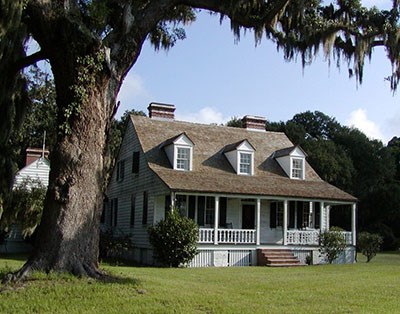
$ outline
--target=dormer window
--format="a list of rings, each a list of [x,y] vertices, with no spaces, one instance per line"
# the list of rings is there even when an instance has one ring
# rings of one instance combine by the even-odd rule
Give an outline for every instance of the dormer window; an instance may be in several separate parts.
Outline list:
[[[254,156],[255,148],[246,140],[239,141],[241,142],[231,144],[225,147],[224,154],[237,174],[240,175],[254,175]]]
[[[274,157],[279,164],[285,172],[289,178],[293,179],[304,180],[305,178],[305,160],[306,154],[298,145],[293,147],[289,147],[275,152]]]
[[[177,147],[177,153],[176,166],[178,170],[184,170],[188,171],[190,170],[191,156],[191,148]]]
[[[167,141],[162,145],[167,155],[173,169],[183,171],[191,171],[193,163],[193,148],[194,144],[190,139],[185,133],[182,133],[177,136]]]
[[[251,175],[252,171],[251,172],[252,166],[252,154],[250,153],[246,153],[240,152],[240,165],[239,170],[240,174],[244,174]]]
[[[292,158],[292,169],[291,174],[292,172],[292,178],[301,179],[303,179],[303,163],[304,159],[296,158]]]

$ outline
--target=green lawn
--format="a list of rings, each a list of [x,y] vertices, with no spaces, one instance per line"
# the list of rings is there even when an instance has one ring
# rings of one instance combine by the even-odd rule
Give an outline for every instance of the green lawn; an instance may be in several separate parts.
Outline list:
[[[13,288],[4,289],[0,294],[0,313],[229,313],[400,313],[400,253],[379,254],[367,265],[363,257],[359,257],[360,263],[352,265],[339,265],[309,266],[290,268],[249,267],[233,268],[165,269],[161,268],[127,267],[103,265],[106,270],[121,278],[114,282],[103,283],[88,279],[77,279],[67,275],[51,275],[37,274],[29,281]],[[1,277],[6,271],[15,270],[23,263],[23,259],[3,258],[0,262],[0,271]]]

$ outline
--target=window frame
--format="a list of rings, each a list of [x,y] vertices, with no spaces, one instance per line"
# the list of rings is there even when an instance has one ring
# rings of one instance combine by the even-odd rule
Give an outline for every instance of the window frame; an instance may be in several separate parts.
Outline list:
[[[188,146],[186,146],[176,145],[175,150],[176,155],[175,156],[175,169],[181,171],[191,171],[192,169],[192,147]],[[186,156],[182,157],[178,156],[180,155],[180,150],[184,150],[186,152]],[[180,167],[180,162],[183,162],[184,167]]]
[[[238,174],[245,175],[253,175],[253,153],[251,152],[238,151]],[[242,165],[247,167],[249,171],[250,172],[246,172],[242,171]],[[248,162],[242,160],[242,156],[248,156],[249,159]]]
[[[125,170],[125,160],[123,159],[118,161],[116,167],[117,165],[116,181],[118,182],[122,182],[124,180]]]
[[[290,167],[291,165],[291,178],[293,179],[304,180],[304,158],[298,157],[292,157]],[[298,163],[297,165],[295,164]],[[295,174],[296,172],[296,176]]]

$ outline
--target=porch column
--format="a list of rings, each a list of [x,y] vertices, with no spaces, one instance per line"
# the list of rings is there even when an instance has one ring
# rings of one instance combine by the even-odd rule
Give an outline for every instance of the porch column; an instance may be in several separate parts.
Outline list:
[[[326,208],[326,231],[329,231],[330,229],[330,213],[331,205],[328,205]]]
[[[313,228],[314,228],[315,224],[314,222],[313,207],[313,202],[310,201],[309,204],[309,222],[308,227]]]
[[[326,226],[324,224],[323,226],[324,219],[323,219],[325,212],[325,206],[324,202],[320,202],[320,223],[319,221],[320,227],[320,231],[323,232],[326,230]]]
[[[286,245],[287,243],[287,239],[288,221],[288,201],[286,200],[284,200],[283,217],[283,244]]]
[[[214,224],[214,245],[218,245],[218,233],[219,215],[219,196],[215,196],[215,207]]]
[[[256,204],[256,245],[260,245],[260,226],[261,226],[260,222],[260,218],[261,214],[260,215],[261,209],[261,200],[258,198],[257,197]]]
[[[171,211],[173,211],[175,207],[175,199],[176,195],[175,192],[171,191]]]
[[[352,206],[352,214],[351,218],[352,232],[352,245],[356,246],[356,203],[353,203]]]

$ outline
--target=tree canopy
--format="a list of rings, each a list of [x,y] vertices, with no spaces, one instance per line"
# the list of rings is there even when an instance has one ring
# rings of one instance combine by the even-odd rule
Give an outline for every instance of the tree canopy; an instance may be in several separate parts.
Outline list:
[[[399,79],[399,1],[394,0],[391,10],[368,9],[362,6],[360,0],[338,0],[334,3],[315,0],[306,1],[300,0],[63,0],[1,0],[0,17],[0,130],[0,146],[2,154],[7,151],[12,130],[18,127],[30,102],[23,69],[41,60],[49,60],[54,78],[57,108],[56,112],[57,138],[53,149],[49,189],[47,194],[35,252],[17,276],[22,277],[33,269],[69,271],[78,275],[101,276],[97,266],[99,227],[107,150],[106,143],[116,109],[116,98],[124,78],[139,57],[143,43],[149,39],[156,49],[169,49],[179,40],[185,38],[184,25],[194,21],[198,10],[206,10],[219,15],[221,19],[228,18],[235,38],[239,40],[243,30],[253,29],[256,43],[263,38],[274,41],[288,61],[300,56],[303,65],[310,63],[319,50],[340,64],[342,59],[348,62],[350,74],[362,82],[364,59],[370,57],[375,46],[383,46],[393,67],[393,73],[388,74],[393,90],[397,87]],[[31,36],[40,45],[40,51],[27,56],[24,47]],[[8,167],[7,158],[1,158],[2,166]]]

